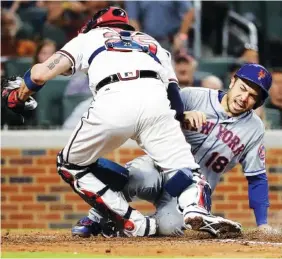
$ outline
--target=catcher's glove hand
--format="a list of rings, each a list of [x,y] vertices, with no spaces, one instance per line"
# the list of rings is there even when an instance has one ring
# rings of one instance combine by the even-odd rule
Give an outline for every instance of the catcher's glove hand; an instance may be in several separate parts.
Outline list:
[[[23,101],[18,98],[18,91],[20,87],[23,80],[21,77],[12,76],[14,77],[6,78],[5,77],[1,78],[1,93],[2,101],[7,108],[18,114],[19,114],[24,117],[25,113],[28,111],[34,110],[37,106],[37,102],[34,98],[30,96],[26,101]]]

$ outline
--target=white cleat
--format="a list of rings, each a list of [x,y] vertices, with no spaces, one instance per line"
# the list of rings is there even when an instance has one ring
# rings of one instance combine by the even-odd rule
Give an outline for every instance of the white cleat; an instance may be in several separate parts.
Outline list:
[[[215,216],[211,214],[206,214],[199,212],[194,212],[190,211],[192,212],[187,212],[184,216],[184,221],[187,228],[187,229],[191,229],[197,231],[202,231],[207,232],[217,237],[221,237],[222,234],[226,234],[233,233],[240,234],[242,229],[242,225],[238,223],[221,217]]]

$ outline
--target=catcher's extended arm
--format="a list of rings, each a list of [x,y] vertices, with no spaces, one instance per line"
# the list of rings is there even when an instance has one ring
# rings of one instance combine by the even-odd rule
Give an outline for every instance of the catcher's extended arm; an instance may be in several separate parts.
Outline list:
[[[18,97],[22,100],[27,100],[32,94],[41,90],[47,81],[52,79],[61,74],[65,75],[72,67],[73,65],[69,58],[59,53],[55,53],[49,58],[45,62],[36,64],[30,69],[25,73],[24,78],[23,76],[24,81],[18,91]]]
[[[60,74],[64,74],[70,70],[73,64],[71,62],[68,58],[61,54],[55,53],[48,59],[44,62],[39,64],[34,65],[33,67],[26,72],[23,78],[19,77],[1,78],[1,94],[2,100],[7,108],[18,114],[22,115],[24,117],[26,111],[34,110],[37,106],[37,102],[31,95],[40,90],[41,90],[45,83],[47,81],[55,77]]]

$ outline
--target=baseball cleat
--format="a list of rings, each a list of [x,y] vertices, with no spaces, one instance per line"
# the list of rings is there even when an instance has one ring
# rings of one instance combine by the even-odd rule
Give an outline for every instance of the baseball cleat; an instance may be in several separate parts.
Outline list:
[[[97,222],[92,220],[88,217],[83,217],[83,218],[79,220],[75,226],[74,225],[71,231],[73,236],[78,236],[84,238],[89,238],[91,235],[96,236],[100,234],[104,237],[108,238],[113,237],[119,236],[119,232],[116,229],[116,224],[115,224],[111,221],[106,221]]]
[[[204,214],[197,212],[188,212],[184,217],[185,224],[188,229],[207,232],[216,237],[220,237],[223,234],[233,233],[237,233],[237,234],[241,233],[241,224],[221,217],[215,216],[211,214]]]
[[[96,236],[101,233],[101,227],[99,223],[94,221],[87,217],[84,217],[78,221],[76,225],[72,228],[71,232],[73,236],[78,236],[84,238],[88,238],[92,235]]]

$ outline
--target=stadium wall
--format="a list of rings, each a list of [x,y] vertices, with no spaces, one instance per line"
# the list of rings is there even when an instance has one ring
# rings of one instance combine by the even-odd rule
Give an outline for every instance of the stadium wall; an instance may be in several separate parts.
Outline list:
[[[66,143],[71,132],[58,130],[52,131],[7,131],[3,130],[1,136],[1,228],[70,228],[81,217],[87,214],[89,207],[78,195],[74,193],[68,185],[62,181],[56,171],[56,154]],[[246,227],[255,226],[254,216],[248,205],[247,182],[239,166],[226,174],[213,195],[213,203],[212,207],[215,214],[221,215],[240,222]],[[269,212],[269,223],[275,226],[282,224],[282,131],[268,131],[266,134],[265,143],[267,151],[266,161],[268,174],[271,206]],[[120,148],[104,156],[123,165],[134,158],[144,154],[133,141],[129,141]],[[133,206],[147,214],[154,210],[153,206],[145,202],[135,202]]]

